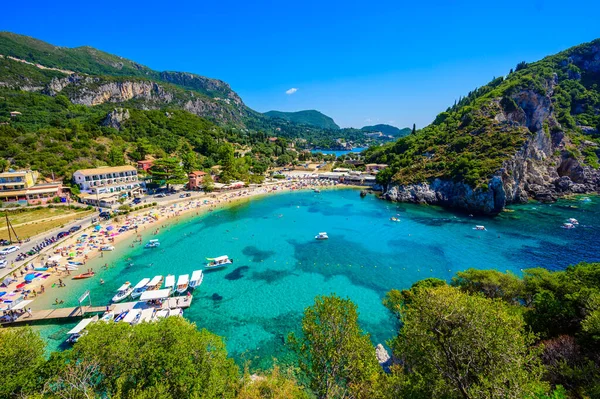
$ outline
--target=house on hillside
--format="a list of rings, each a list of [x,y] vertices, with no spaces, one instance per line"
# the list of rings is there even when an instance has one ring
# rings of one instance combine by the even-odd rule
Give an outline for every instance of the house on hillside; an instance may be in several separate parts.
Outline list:
[[[141,171],[148,172],[149,170],[153,165],[154,160],[143,160],[137,162],[137,169]]]
[[[119,198],[126,197],[132,197],[142,192],[136,168],[127,164],[126,166],[104,167],[89,169],[77,170],[73,175],[74,182],[80,187],[82,194],[79,196],[84,203],[100,206],[111,206],[116,204]]]
[[[188,174],[188,188],[191,190],[199,190],[202,188],[204,179],[207,174],[206,172],[200,171],[193,171]]]
[[[388,167],[388,165],[386,164],[366,164],[365,166],[367,174],[368,173],[370,173],[375,174],[384,169]]]
[[[18,202],[31,205],[38,204],[44,204],[61,195],[62,193],[62,184],[58,182],[38,183],[39,174],[37,171],[25,170],[20,171],[12,171],[0,173],[0,201],[5,202]]]

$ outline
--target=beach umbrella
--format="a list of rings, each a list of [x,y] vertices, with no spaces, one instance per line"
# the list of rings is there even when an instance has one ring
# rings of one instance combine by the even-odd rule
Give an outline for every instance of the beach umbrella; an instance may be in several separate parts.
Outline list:
[[[32,281],[35,277],[35,273],[31,273],[26,275],[25,274],[24,280],[28,282]]]
[[[113,230],[115,228],[111,225],[107,227],[106,230],[109,231]]]
[[[97,231],[101,230],[102,227],[99,225],[97,225],[93,228]]]

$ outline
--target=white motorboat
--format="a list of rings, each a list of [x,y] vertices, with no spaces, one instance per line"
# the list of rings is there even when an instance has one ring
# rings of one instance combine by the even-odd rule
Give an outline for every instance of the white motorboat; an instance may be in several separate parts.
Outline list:
[[[126,317],[129,312],[129,310],[124,310],[115,317],[114,320],[115,323],[119,322],[124,318]]]
[[[100,321],[105,322],[109,322],[113,321],[115,317],[115,313],[111,311],[110,312],[106,312],[101,318]]]
[[[116,248],[114,246],[110,246],[111,245],[107,246],[102,246],[100,249],[100,251],[112,251]]]
[[[575,225],[571,223],[563,223],[563,225],[561,227],[565,229],[574,229],[575,227]]]
[[[219,268],[233,263],[233,259],[231,259],[226,255],[222,256],[221,256],[214,258],[208,258],[206,259],[210,261],[206,264],[206,268],[209,269]]]
[[[159,275],[153,277],[151,281],[147,284],[147,290],[159,290],[162,285],[163,280],[163,276]]]
[[[320,232],[315,237],[316,240],[327,240],[329,238],[326,232]]]
[[[167,275],[165,279],[165,289],[169,289],[171,294],[174,292],[175,288],[175,276],[173,275]]]
[[[158,239],[151,239],[145,246],[145,248],[155,248],[160,247],[160,243]]]
[[[140,309],[131,309],[127,314],[121,321],[127,323],[131,325],[137,324],[140,321],[141,317],[142,310]]]
[[[180,275],[177,282],[177,287],[176,289],[179,294],[182,294],[186,292],[188,288],[189,284],[189,276],[190,275],[186,274],[184,275]]]
[[[169,317],[176,316],[182,317],[183,315],[183,310],[180,308],[173,308],[169,310]]]
[[[85,335],[85,330],[90,324],[98,321],[98,316],[94,316],[94,317],[81,320],[74,328],[67,332],[69,336],[66,342],[72,344],[73,344],[79,340],[81,336]]]
[[[154,316],[153,321],[159,321],[160,319],[168,317],[170,312],[169,309],[159,309],[161,310],[157,310]]]
[[[116,303],[121,301],[128,297],[134,290],[133,286],[132,288],[130,282],[125,282],[117,291],[117,292],[112,299],[112,302]]]
[[[78,268],[77,266],[65,265],[67,266],[57,267],[56,270],[61,271],[74,271],[78,270]]]
[[[477,225],[472,229],[482,231],[486,231],[486,230],[485,226],[481,225]]]
[[[579,223],[577,219],[573,218],[569,218],[568,221],[570,223],[574,225],[579,225]]]
[[[194,289],[200,286],[203,280],[204,275],[203,274],[202,270],[197,270],[192,273],[191,278],[189,285],[190,289]]]
[[[150,279],[148,278],[144,278],[135,286],[131,294],[132,299],[135,299],[142,295],[141,294],[147,290],[147,286],[150,281]]]
[[[141,315],[139,321],[139,323],[145,322],[149,322],[153,320],[156,309],[154,308],[146,308],[141,311]]]

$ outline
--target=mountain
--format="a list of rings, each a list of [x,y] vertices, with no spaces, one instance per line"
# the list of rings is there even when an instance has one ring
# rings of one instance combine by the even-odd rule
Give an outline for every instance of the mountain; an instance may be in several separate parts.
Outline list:
[[[597,192],[600,188],[599,156],[600,152],[600,38],[530,64],[521,63],[505,77],[496,78],[486,85],[471,92],[454,105],[438,115],[431,125],[394,143],[369,150],[366,155],[369,161],[389,164],[388,168],[378,175],[378,180],[385,188],[384,196],[390,200],[437,204],[479,213],[496,214],[509,204],[526,202],[530,198],[550,202],[563,195]]]
[[[410,134],[412,130],[410,128],[406,128],[400,129],[394,126],[389,125],[385,124],[378,124],[376,125],[368,126],[364,126],[361,130],[369,132],[380,132],[386,135],[390,135],[396,137],[402,137],[406,136]]]
[[[340,128],[331,117],[327,116],[316,110],[304,110],[302,111],[292,112],[270,111],[263,114],[269,117],[276,119],[280,119],[303,125],[314,126],[323,129],[340,129]]]

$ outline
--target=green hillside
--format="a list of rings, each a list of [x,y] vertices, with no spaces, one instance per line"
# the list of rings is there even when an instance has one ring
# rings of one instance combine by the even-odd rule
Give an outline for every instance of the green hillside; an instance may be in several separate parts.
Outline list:
[[[340,128],[331,117],[327,116],[316,110],[303,110],[305,111],[292,112],[270,111],[263,114],[276,119],[281,119],[303,125],[313,126],[324,129],[340,129]]]
[[[380,132],[386,135],[390,135],[398,138],[406,136],[410,134],[412,130],[410,128],[406,128],[400,129],[394,126],[386,124],[378,124],[376,125],[368,126],[364,126],[361,130],[369,132]]]
[[[463,181],[472,186],[485,188],[489,178],[502,168],[505,162],[512,159],[527,141],[540,132],[552,140],[548,145],[553,152],[537,162],[548,168],[569,164],[569,160],[598,169],[598,149],[600,125],[600,67],[597,60],[600,56],[600,38],[530,64],[521,63],[505,77],[497,77],[489,83],[469,93],[454,105],[438,115],[432,124],[414,134],[384,146],[371,149],[368,154],[370,160],[390,164],[389,168],[377,178],[382,182],[391,182],[403,185],[431,181],[436,178],[457,181]],[[565,174],[559,168],[558,175]]]

